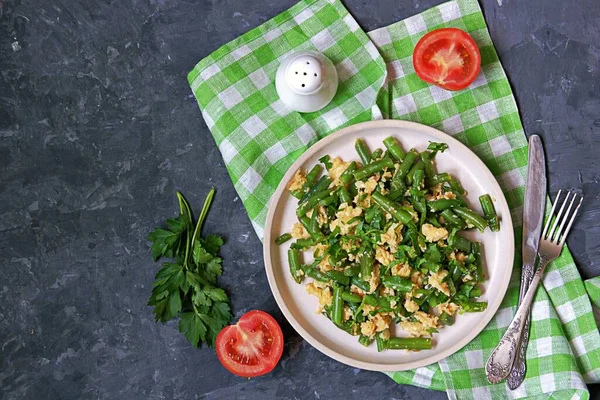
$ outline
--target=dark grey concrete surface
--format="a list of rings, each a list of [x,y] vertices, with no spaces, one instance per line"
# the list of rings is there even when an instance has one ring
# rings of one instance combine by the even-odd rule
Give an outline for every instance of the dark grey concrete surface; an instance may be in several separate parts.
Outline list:
[[[253,231],[184,77],[194,64],[213,50],[292,5],[295,0],[0,0],[0,339],[0,399],[143,399],[162,398],[319,399],[404,398],[436,400],[446,394],[395,384],[383,374],[356,370],[328,359],[301,340],[282,317],[270,293],[263,270],[261,246]],[[527,133],[540,133],[548,152],[551,192],[570,187],[581,188],[586,196],[584,211],[569,242],[584,277],[600,274],[600,145],[600,3],[596,0],[486,0],[482,3],[491,34],[515,90]],[[192,350],[173,324],[156,325],[146,304],[156,266],[151,262],[145,237],[151,228],[176,210],[175,190],[182,190],[196,209],[211,186],[219,190],[205,230],[226,235],[224,285],[231,294],[236,317],[255,307],[273,313],[285,329],[286,345],[282,362],[271,375],[249,381],[231,376],[222,369],[212,349]],[[441,1],[347,0],[346,5],[367,31],[406,18]]]

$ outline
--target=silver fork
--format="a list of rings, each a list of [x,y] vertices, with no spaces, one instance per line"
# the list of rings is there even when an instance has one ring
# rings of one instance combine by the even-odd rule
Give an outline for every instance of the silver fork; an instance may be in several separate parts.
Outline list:
[[[529,310],[539,283],[542,277],[547,264],[558,257],[575,218],[582,203],[583,197],[569,190],[555,219],[552,218],[561,197],[562,190],[560,190],[555,201],[543,231],[538,250],[539,265],[523,300],[505,334],[488,359],[485,370],[489,383],[498,383],[509,375],[514,362]],[[579,201],[574,211],[570,212],[579,196]],[[568,209],[564,211],[568,203]]]

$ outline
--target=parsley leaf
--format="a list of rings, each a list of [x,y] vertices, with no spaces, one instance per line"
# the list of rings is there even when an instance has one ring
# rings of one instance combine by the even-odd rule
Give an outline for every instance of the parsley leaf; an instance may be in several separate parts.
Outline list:
[[[222,238],[212,234],[204,238],[200,237],[200,231],[214,195],[214,188],[208,195],[196,224],[194,224],[191,209],[183,196],[178,191],[177,196],[180,208],[180,212],[177,218],[166,219],[167,228],[158,227],[149,234],[148,240],[152,242],[150,249],[154,261],[164,258],[171,258],[175,262],[165,262],[155,276],[152,293],[148,302],[148,306],[153,306],[156,321],[165,322],[179,317],[178,329],[194,347],[199,347],[203,342],[214,347],[216,338],[221,329],[229,323],[232,317],[228,297],[225,291],[217,286],[217,279],[222,273],[222,259],[217,255],[224,242]]]

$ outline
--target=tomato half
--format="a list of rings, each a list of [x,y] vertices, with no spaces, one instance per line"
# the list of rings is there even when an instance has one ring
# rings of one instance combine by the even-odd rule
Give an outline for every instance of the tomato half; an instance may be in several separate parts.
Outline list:
[[[254,377],[266,374],[274,369],[282,355],[284,343],[283,335],[280,326],[272,316],[260,310],[254,310],[248,312],[241,317],[237,324],[228,326],[222,329],[216,340],[216,352],[221,364],[230,372],[241,377]]]
[[[475,42],[469,34],[457,28],[441,28],[428,33],[420,39],[415,48],[413,55],[413,65],[416,73],[423,81],[434,84],[448,90],[461,90],[470,85],[476,78],[480,70],[481,56],[478,48]]]

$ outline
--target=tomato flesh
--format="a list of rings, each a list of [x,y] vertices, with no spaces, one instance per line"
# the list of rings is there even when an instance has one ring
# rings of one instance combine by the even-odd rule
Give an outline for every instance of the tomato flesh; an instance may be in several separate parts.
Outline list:
[[[417,75],[423,80],[449,90],[461,90],[470,85],[476,78],[480,70],[481,58],[479,50],[473,39],[465,32],[456,28],[443,28],[428,33],[417,43],[413,56],[413,64]]]
[[[246,377],[253,377],[265,374],[273,370],[280,358],[283,350],[283,334],[277,322],[268,314],[262,311],[256,310],[247,313],[241,317],[237,324],[225,327],[217,336],[216,347],[218,357],[223,366],[229,371],[236,375]]]

